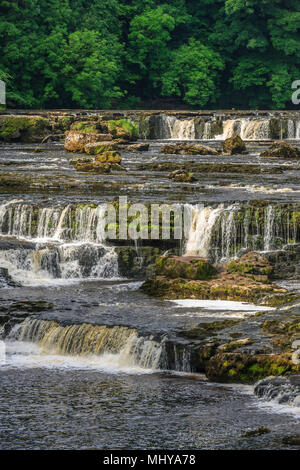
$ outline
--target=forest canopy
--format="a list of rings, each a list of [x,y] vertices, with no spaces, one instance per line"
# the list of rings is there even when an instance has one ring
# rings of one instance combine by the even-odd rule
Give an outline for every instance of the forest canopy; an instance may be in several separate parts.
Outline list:
[[[300,79],[300,0],[171,0],[167,2],[156,0],[2,0],[0,4],[0,79],[7,81],[7,101],[14,106],[33,108],[121,108],[144,107],[146,102],[168,100],[192,108],[283,108],[290,105],[292,82]]]

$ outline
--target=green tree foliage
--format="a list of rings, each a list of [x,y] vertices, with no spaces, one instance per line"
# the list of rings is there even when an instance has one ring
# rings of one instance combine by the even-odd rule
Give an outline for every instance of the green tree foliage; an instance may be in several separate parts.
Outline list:
[[[63,0],[0,0],[0,79],[6,80],[8,103],[18,106],[35,108],[60,107],[110,108],[136,105],[140,99],[142,107],[144,100],[168,98],[183,102],[190,107],[226,107],[283,108],[291,105],[291,83],[300,78],[300,0],[168,0]]]
[[[217,81],[220,71],[224,69],[224,64],[220,55],[208,47],[202,44],[194,39],[190,39],[189,43],[183,45],[172,54],[168,69],[162,76],[162,94],[166,96],[179,96],[187,103],[191,105],[204,106],[210,102],[215,103],[218,93]]]

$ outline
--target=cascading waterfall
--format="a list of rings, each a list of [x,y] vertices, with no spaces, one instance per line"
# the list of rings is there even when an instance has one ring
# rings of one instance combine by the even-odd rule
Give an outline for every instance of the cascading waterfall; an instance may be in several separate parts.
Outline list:
[[[117,256],[113,247],[106,246],[104,238],[105,214],[105,205],[94,207],[86,205],[74,207],[70,205],[60,208],[45,207],[41,208],[28,204],[13,201],[0,206],[0,235],[29,240],[35,243],[35,249],[12,249],[0,251],[0,266],[9,270],[14,279],[23,283],[28,284],[55,279],[83,279],[115,278],[119,277]]]
[[[195,123],[193,119],[183,120],[177,119],[176,117],[172,116],[163,115],[162,118],[163,124],[162,122],[162,127],[164,138],[168,139],[185,140],[191,140],[195,139]]]
[[[300,243],[299,211],[274,205],[259,207],[235,204],[227,207],[221,204],[217,207],[205,206],[187,206],[190,227],[185,247],[185,256],[196,256],[209,258],[216,262],[237,257],[246,250],[265,251],[270,251],[284,249],[286,245]]]
[[[208,257],[210,251],[213,228],[219,215],[223,210],[223,204],[216,208],[212,208],[209,206],[205,207],[201,205],[197,206],[188,206],[188,210],[191,219],[190,228],[185,251],[187,256],[193,256]]]
[[[156,116],[151,116],[152,126],[148,124],[150,131],[150,138],[157,139],[192,140],[196,139],[211,140],[209,139],[222,140],[235,136],[239,136],[245,140],[293,139],[300,139],[300,120],[295,118],[291,119],[287,118],[275,117],[271,115],[262,119],[257,117],[249,118],[236,118],[226,119],[223,117],[212,116],[210,120],[200,117],[194,117],[186,119],[181,119],[171,115],[160,114]]]
[[[270,120],[255,121],[247,120],[241,120],[241,128],[240,135],[242,139],[247,140],[263,140],[271,138],[270,131]]]
[[[299,407],[300,403],[300,380],[298,375],[293,375],[289,377],[269,377],[261,380],[255,384],[254,391],[255,395],[267,402],[274,402],[279,404],[284,405]]]
[[[236,120],[226,120],[223,124],[223,134],[216,136],[215,138],[220,140],[224,140],[231,137],[235,136],[239,136],[245,140],[265,140],[271,138],[270,124],[270,120]]]
[[[14,327],[6,338],[7,342],[33,343],[39,347],[40,354],[89,358],[95,362],[98,357],[98,364],[114,368],[132,368],[136,367],[155,370],[162,369],[170,369],[181,371],[192,371],[191,355],[188,349],[181,345],[178,349],[175,343],[170,346],[165,337],[156,340],[151,336],[141,336],[136,329],[123,326],[108,327],[103,325],[95,325],[84,323],[64,326],[55,321],[28,318],[21,324]]]

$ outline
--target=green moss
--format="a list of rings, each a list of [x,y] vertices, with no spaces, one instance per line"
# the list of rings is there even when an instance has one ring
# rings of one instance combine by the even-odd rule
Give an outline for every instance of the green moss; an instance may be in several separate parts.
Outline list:
[[[81,122],[77,122],[72,125],[72,130],[88,133],[96,133],[97,131],[96,125],[88,122],[80,121]]]
[[[25,142],[34,142],[39,141],[41,137],[45,136],[49,131],[50,127],[49,122],[47,119],[40,117],[31,117],[23,116],[25,117],[15,116],[0,116],[0,140],[7,141],[15,141],[19,140]]]
[[[126,133],[130,135],[130,137],[134,138],[138,138],[138,126],[129,120],[125,119],[122,119],[118,120],[110,120],[108,123],[108,127],[110,131],[114,131],[118,128],[122,129]]]

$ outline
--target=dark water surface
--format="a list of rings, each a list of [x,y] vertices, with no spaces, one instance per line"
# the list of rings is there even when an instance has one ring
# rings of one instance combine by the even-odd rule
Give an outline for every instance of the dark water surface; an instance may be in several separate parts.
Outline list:
[[[0,414],[1,418],[0,435],[0,449],[268,449],[283,448],[282,439],[285,435],[296,434],[300,429],[300,416],[284,414],[260,408],[257,399],[238,390],[207,383],[200,377],[189,378],[158,374],[141,375],[107,374],[91,370],[74,370],[33,368],[21,370],[9,369],[0,371],[1,383]],[[265,426],[272,430],[269,434],[248,438],[242,437],[243,432]]]

